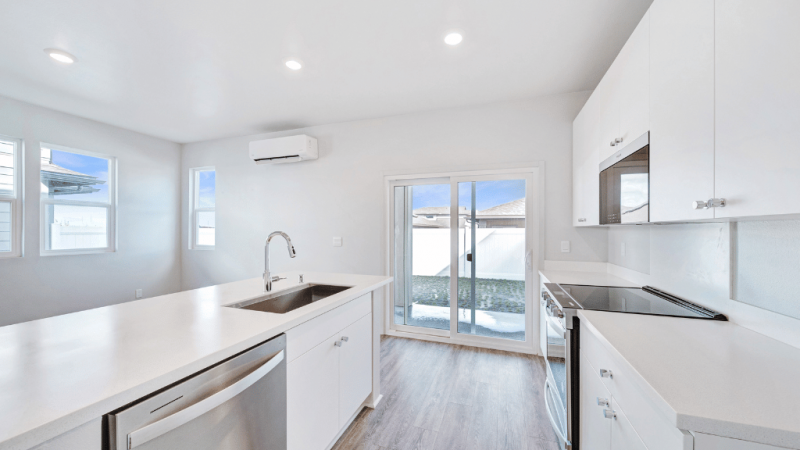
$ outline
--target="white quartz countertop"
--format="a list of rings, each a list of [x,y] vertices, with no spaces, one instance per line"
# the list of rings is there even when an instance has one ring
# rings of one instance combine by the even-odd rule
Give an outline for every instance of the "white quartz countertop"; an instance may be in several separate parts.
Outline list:
[[[800,448],[800,350],[729,322],[725,322],[592,311],[580,311],[579,316],[610,350],[617,353],[632,366],[660,397],[653,400],[665,403],[674,425],[682,429],[783,447]]]
[[[392,281],[392,277],[304,272],[305,283],[348,286],[352,288],[285,314],[277,314],[222,307],[264,295],[261,277],[136,301],[8,326],[0,327],[0,450],[28,449],[236,354]],[[298,271],[282,274],[288,278],[274,283],[272,292],[278,292],[298,285]]]
[[[605,272],[570,271],[542,270],[539,272],[548,282],[560,284],[588,285],[597,286],[624,287],[640,287],[640,286],[618,277]]]

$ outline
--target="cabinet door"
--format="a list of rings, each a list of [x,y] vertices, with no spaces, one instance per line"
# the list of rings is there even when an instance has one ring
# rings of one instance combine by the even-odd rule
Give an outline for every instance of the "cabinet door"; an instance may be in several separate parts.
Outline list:
[[[573,123],[573,226],[586,226],[599,225],[599,157],[598,118],[596,97],[592,96]]]
[[[624,413],[616,401],[612,399],[612,407],[617,416],[612,421],[611,440],[611,448],[615,450],[647,450],[647,448],[631,425]]]
[[[797,58],[800,43],[800,0],[717,0],[716,5],[715,39],[716,47],[716,122],[715,197],[727,199],[728,206],[714,209],[716,218],[800,213],[800,131],[800,65]]]
[[[611,440],[612,420],[604,417],[603,411],[612,407],[597,404],[599,400],[611,402],[611,395],[604,386],[600,378],[585,356],[581,355],[580,371],[580,445],[582,450],[611,450]]]
[[[347,425],[348,420],[357,412],[359,408],[372,391],[372,314],[368,314],[349,326],[341,332],[340,339],[346,337],[347,341],[339,348],[340,357],[339,368],[339,399],[338,424],[340,429]]]
[[[650,157],[651,221],[697,220],[713,218],[714,210],[694,210],[691,203],[696,200],[708,200],[714,196],[714,0],[656,0],[650,8],[650,84],[651,88],[650,131]]]
[[[607,72],[596,89],[594,95],[596,95],[598,104],[599,144],[599,161],[601,162],[615,153],[620,147],[611,144],[612,142],[621,137],[619,128],[620,122],[620,115],[619,90],[621,59],[617,58]]]
[[[327,339],[287,365],[287,449],[292,450],[324,450],[339,431],[339,348],[334,345],[339,335]]]
[[[649,116],[650,96],[649,76],[650,30],[650,14],[648,10],[628,40],[619,56],[622,70],[620,75],[619,98],[620,117],[619,134],[623,140],[621,147],[646,133],[650,126]]]

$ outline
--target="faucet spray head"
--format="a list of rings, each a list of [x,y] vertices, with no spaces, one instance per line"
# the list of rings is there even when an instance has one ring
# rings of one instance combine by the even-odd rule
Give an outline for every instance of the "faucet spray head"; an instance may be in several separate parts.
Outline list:
[[[289,244],[289,253],[291,258],[295,258],[296,257],[296,253],[295,249],[293,245]]]

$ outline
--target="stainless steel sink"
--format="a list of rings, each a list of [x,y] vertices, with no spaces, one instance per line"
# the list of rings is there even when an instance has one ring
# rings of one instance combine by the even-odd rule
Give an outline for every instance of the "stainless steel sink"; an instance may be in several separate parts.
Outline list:
[[[228,306],[231,307],[250,310],[283,314],[294,310],[348,289],[352,286],[315,285],[311,284],[306,284],[288,290],[274,293]]]

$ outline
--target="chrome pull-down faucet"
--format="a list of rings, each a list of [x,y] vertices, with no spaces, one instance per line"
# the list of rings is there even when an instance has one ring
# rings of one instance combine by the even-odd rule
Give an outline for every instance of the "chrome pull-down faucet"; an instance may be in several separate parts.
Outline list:
[[[266,292],[270,292],[272,288],[272,283],[280,279],[278,276],[272,277],[270,272],[269,255],[269,244],[273,237],[280,236],[286,240],[288,252],[291,258],[296,258],[296,253],[289,236],[285,233],[280,231],[277,231],[270,234],[266,240],[265,245],[265,270],[263,275],[264,289]]]

